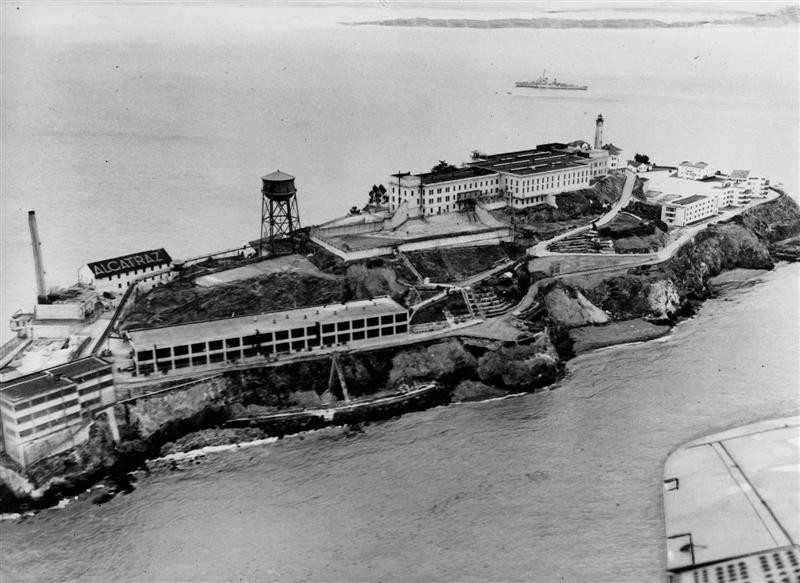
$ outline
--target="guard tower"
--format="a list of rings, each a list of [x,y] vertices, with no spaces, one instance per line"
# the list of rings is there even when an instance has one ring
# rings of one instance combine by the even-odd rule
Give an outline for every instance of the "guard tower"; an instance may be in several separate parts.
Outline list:
[[[277,171],[262,177],[262,214],[261,235],[258,252],[262,256],[267,248],[273,255],[276,250],[276,242],[282,239],[289,239],[293,250],[295,245],[293,233],[300,228],[299,213],[296,198],[296,190],[293,176],[277,170]]]
[[[597,150],[601,149],[603,145],[603,130],[604,120],[602,114],[599,114],[596,120],[596,127],[594,143],[594,149]]]

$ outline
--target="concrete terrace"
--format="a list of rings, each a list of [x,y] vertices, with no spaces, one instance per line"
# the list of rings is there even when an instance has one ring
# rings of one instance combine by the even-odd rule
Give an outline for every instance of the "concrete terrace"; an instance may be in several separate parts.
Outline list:
[[[478,218],[475,213],[467,212],[458,212],[419,218],[410,219],[394,229],[377,231],[371,233],[349,234],[325,237],[332,243],[351,249],[359,249],[397,245],[410,242],[456,235],[474,233],[505,226],[500,223],[494,224],[488,224]]]
[[[336,278],[319,270],[307,259],[300,255],[291,255],[268,259],[242,266],[197,277],[194,282],[199,286],[206,287],[277,273],[294,273],[332,280]]]
[[[677,199],[686,198],[696,195],[707,196],[716,196],[722,187],[723,180],[710,180],[702,181],[678,178],[670,171],[659,170],[640,174],[639,178],[648,180],[644,186],[644,192],[648,201],[662,203],[673,202]]]

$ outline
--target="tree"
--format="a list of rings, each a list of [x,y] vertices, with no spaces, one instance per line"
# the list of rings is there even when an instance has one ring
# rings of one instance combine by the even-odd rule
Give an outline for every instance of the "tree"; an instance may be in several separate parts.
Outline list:
[[[379,185],[373,185],[369,193],[369,205],[380,205],[384,203],[388,202],[388,197],[386,188],[381,184]]]
[[[432,168],[430,172],[434,173],[451,172],[457,170],[457,167],[448,163],[444,160],[439,160],[439,163]]]
[[[649,156],[645,154],[642,154],[636,153],[634,157],[634,162],[639,163],[649,164],[650,162]]]
[[[349,211],[349,215],[357,215],[361,213],[361,210],[355,205],[351,207]]]

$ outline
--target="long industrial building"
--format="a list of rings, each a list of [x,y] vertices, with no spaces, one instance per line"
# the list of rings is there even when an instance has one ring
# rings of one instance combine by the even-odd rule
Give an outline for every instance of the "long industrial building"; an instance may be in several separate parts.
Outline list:
[[[264,358],[282,354],[312,352],[336,346],[349,347],[365,346],[379,342],[381,338],[408,335],[408,310],[387,296],[373,299],[284,311],[145,329],[128,330],[127,334],[134,352],[135,371],[141,375],[198,367],[256,357]]]

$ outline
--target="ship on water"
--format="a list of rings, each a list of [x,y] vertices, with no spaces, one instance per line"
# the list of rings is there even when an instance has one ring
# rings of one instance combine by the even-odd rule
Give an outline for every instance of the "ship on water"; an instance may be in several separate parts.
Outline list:
[[[520,81],[516,82],[516,87],[540,89],[571,90],[587,90],[589,86],[564,83],[560,82],[555,78],[551,80],[546,76],[546,71],[544,71],[542,75],[537,79],[532,81]]]

